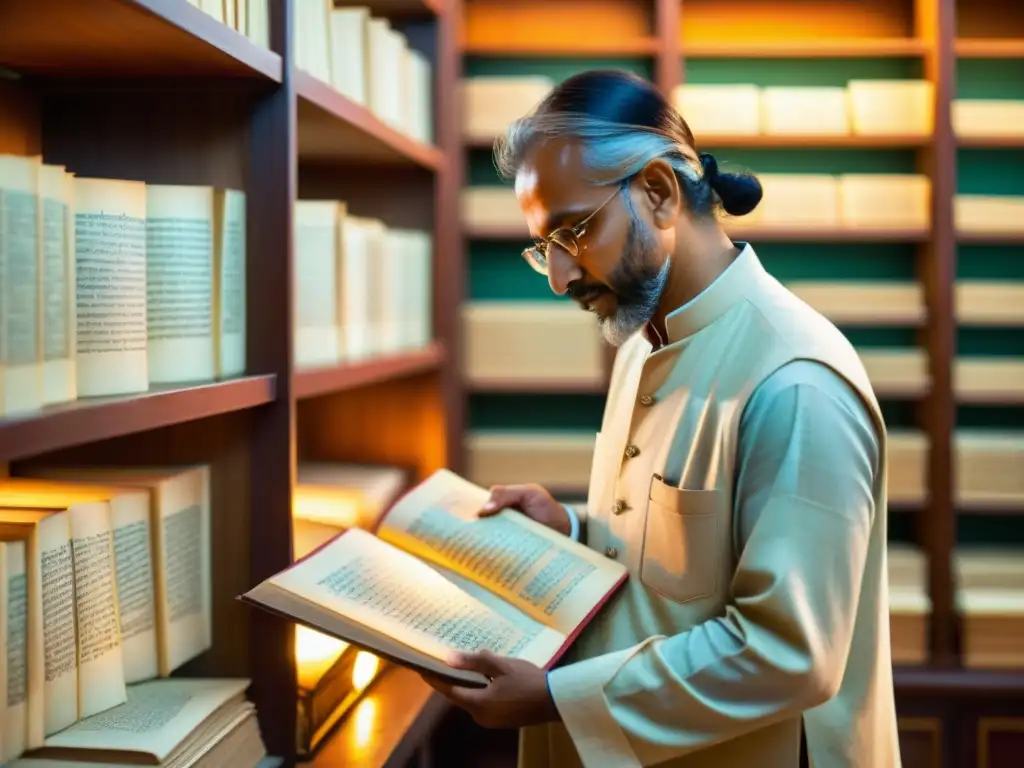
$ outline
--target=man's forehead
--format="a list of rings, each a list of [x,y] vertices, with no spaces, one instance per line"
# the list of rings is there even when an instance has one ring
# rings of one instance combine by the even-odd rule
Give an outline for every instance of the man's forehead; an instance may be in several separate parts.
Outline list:
[[[558,137],[537,142],[526,154],[515,179],[515,191],[518,197],[536,201],[561,201],[584,186],[583,175],[582,149],[578,140]]]
[[[591,188],[584,178],[581,146],[576,139],[552,138],[536,145],[527,153],[515,178],[515,192],[521,208],[525,214],[529,228],[534,235],[544,235],[552,229],[565,225],[567,221],[588,210],[588,194]]]

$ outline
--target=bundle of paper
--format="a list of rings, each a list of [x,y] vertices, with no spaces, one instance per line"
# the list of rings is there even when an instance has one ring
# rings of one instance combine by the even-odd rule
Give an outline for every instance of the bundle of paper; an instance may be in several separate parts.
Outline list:
[[[360,647],[393,662],[464,685],[481,686],[488,682],[484,675],[451,667],[453,654],[488,649],[500,655],[525,659],[547,669],[564,653],[589,621],[628,577],[625,567],[509,509],[489,518],[477,518],[489,492],[448,471],[440,470],[400,499],[383,518],[375,534],[358,528],[346,531],[289,568],[264,581],[239,599]]]
[[[69,768],[76,766],[152,765],[167,768],[255,768],[266,755],[257,723],[253,706],[243,695],[250,681],[242,679],[182,679],[173,678],[149,681],[129,686],[126,703],[80,721],[68,728],[47,738],[43,747],[18,760],[8,763],[5,768]]]

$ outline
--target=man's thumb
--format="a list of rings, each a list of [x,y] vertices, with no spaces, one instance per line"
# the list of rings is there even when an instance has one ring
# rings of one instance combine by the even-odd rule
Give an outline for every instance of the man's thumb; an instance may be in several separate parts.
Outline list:
[[[490,497],[481,509],[481,516],[489,516],[497,513],[506,508],[515,506],[521,502],[523,497],[523,486],[493,486],[490,493]]]

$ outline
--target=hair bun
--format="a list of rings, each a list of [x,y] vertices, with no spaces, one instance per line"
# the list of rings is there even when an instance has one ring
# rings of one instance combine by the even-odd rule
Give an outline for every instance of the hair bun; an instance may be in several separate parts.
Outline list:
[[[714,189],[719,179],[719,173],[717,161],[712,154],[703,152],[698,155],[702,168],[702,172],[711,187]]]
[[[735,216],[745,215],[753,211],[762,199],[763,190],[759,181],[753,175],[720,171],[715,156],[705,152],[698,155],[701,164],[703,175],[711,189],[717,194],[726,213]]]

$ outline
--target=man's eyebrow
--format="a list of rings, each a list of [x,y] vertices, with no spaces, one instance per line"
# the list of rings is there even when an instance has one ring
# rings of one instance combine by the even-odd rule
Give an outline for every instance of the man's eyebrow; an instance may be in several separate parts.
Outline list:
[[[559,228],[566,226],[568,222],[576,223],[584,218],[595,209],[590,205],[562,210],[549,215],[544,223],[543,233],[549,234]]]

